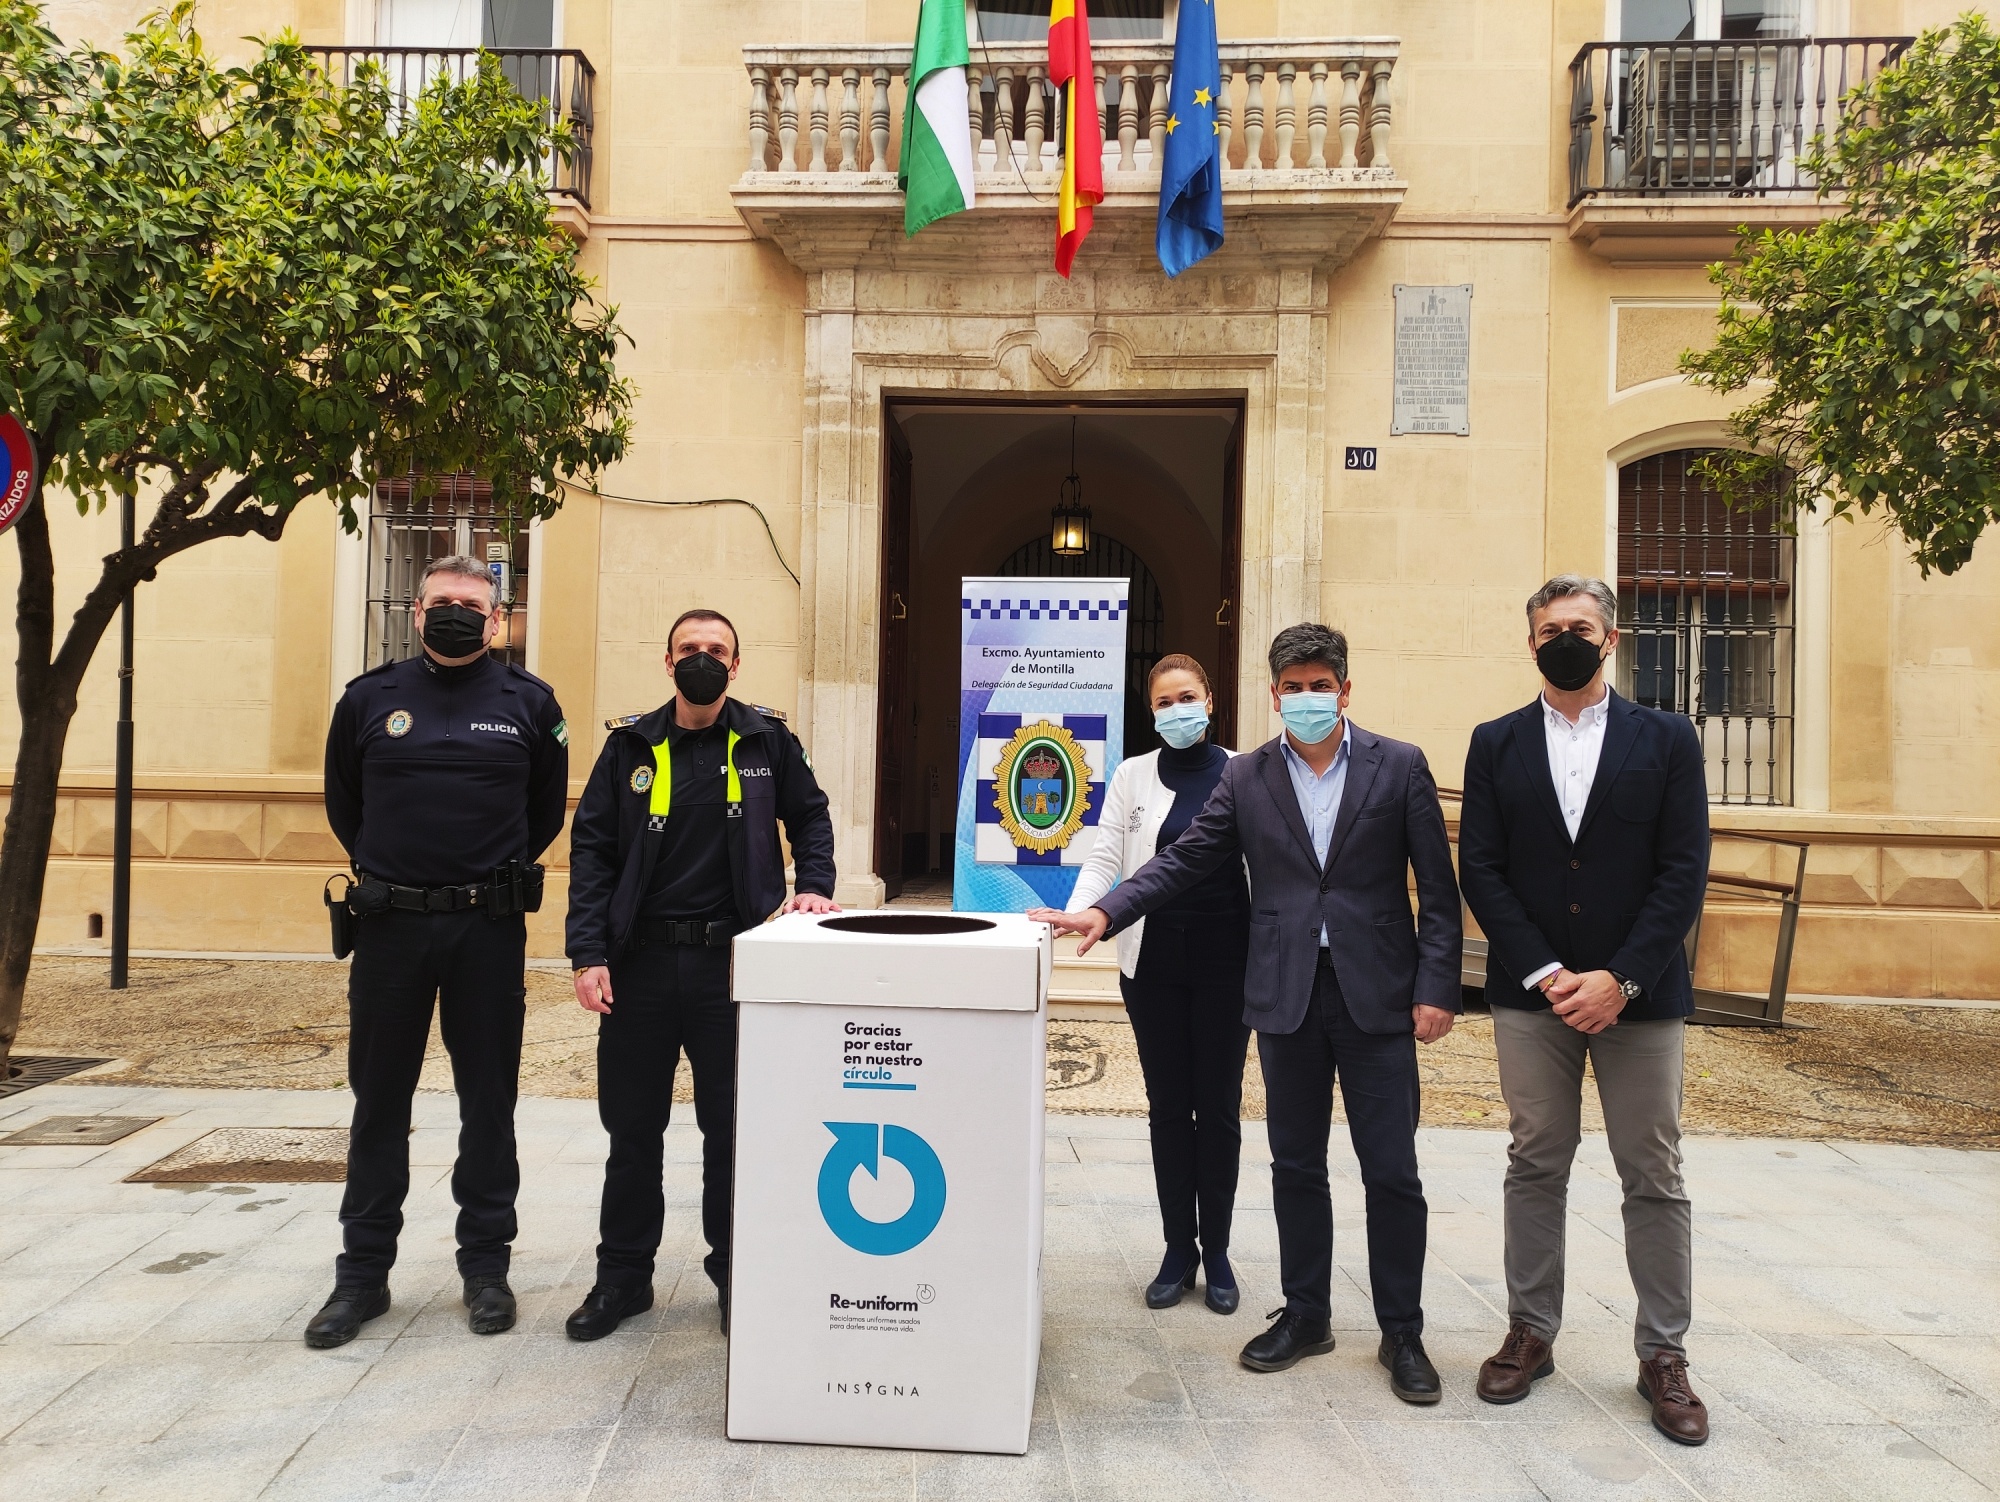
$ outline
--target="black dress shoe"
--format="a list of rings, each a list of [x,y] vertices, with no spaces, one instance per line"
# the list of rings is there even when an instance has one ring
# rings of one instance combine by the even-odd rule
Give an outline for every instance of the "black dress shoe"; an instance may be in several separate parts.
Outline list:
[[[1146,1307],[1157,1310],[1172,1307],[1179,1303],[1185,1291],[1194,1288],[1200,1259],[1191,1251],[1186,1252],[1170,1247],[1165,1254],[1156,1278],[1145,1290]]]
[[[1243,1349],[1239,1358],[1244,1367],[1263,1372],[1275,1372],[1288,1369],[1306,1356],[1329,1353],[1336,1348],[1326,1316],[1312,1316],[1286,1308],[1274,1311],[1268,1316],[1273,1322],[1268,1330],[1252,1340]]]
[[[592,1288],[566,1322],[566,1332],[572,1340],[593,1341],[613,1333],[625,1319],[653,1308],[654,1292],[650,1283],[630,1290],[599,1284]]]
[[[483,1335],[500,1333],[512,1328],[516,1321],[516,1300],[504,1275],[478,1275],[465,1278],[462,1300],[469,1311],[468,1325],[472,1333]]]
[[[1413,1330],[1384,1334],[1378,1352],[1378,1361],[1389,1371],[1392,1390],[1397,1397],[1407,1403],[1422,1405],[1437,1404],[1441,1398],[1441,1383],[1435,1368],[1424,1351],[1419,1334]]]
[[[389,1288],[385,1285],[339,1285],[306,1327],[305,1338],[308,1347],[327,1349],[343,1345],[355,1338],[363,1324],[387,1312],[391,1303]]]

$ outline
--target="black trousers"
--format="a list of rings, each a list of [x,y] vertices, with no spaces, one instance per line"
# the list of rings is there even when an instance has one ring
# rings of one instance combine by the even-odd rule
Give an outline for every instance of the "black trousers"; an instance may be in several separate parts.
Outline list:
[[[443,1041],[449,1055],[462,1127],[450,1186],[457,1206],[457,1263],[462,1276],[506,1274],[517,1226],[515,1204],[520,1178],[514,1130],[524,1019],[525,922],[520,916],[494,921],[478,910],[430,914],[393,911],[368,917],[358,927],[350,969],[348,1078],[355,1100],[341,1210],[344,1250],[336,1260],[337,1284],[382,1284],[395,1262],[409,1180],[409,1133],[413,1096],[421,1071],[436,1001]]]
[[[1229,1245],[1241,1150],[1241,1092],[1249,1030],[1243,1022],[1244,946],[1248,938],[1242,926],[1187,920],[1166,912],[1147,918],[1135,977],[1119,979],[1141,1064],[1148,1101],[1151,1148],[1164,1240],[1171,1247],[1198,1244],[1208,1253],[1225,1253]]]
[[[1333,1086],[1337,1077],[1365,1190],[1370,1280],[1376,1319],[1385,1332],[1422,1329],[1421,1295],[1428,1215],[1414,1150],[1420,1098],[1414,1035],[1365,1033],[1354,1023],[1333,969],[1321,959],[1307,1017],[1294,1034],[1259,1033],[1260,1058],[1266,1087],[1274,1205],[1280,1244],[1280,1272],[1288,1309],[1322,1317],[1329,1312],[1334,1238],[1327,1163]]]
[[[664,1225],[663,1134],[669,1122],[678,1057],[685,1051],[693,1076],[696,1120],[703,1138],[702,1230],[710,1250],[703,1267],[719,1289],[728,1286],[730,1236],[737,1017],[729,992],[729,947],[636,944],[611,967],[613,998],[611,1013],[600,1018],[598,1041],[599,1114],[610,1140],[600,1218],[597,1281],[608,1286],[632,1289],[650,1282]]]

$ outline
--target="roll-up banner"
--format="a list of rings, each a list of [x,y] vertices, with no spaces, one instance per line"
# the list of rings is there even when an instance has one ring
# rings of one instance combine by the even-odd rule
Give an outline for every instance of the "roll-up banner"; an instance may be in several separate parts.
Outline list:
[[[1021,912],[1041,904],[1063,908],[1094,842],[1105,788],[1121,757],[1129,581],[1123,578],[972,578],[962,579],[959,774],[953,904],[960,911]]]

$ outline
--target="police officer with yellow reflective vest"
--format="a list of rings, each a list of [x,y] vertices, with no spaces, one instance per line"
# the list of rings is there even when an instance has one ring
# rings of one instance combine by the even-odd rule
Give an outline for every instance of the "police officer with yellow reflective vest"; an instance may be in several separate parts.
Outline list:
[[[652,1279],[664,1222],[663,1146],[679,1055],[685,1051],[692,1071],[696,1120],[703,1137],[702,1227],[710,1250],[703,1267],[716,1286],[723,1330],[727,1333],[737,1020],[730,992],[730,940],[779,911],[834,912],[834,836],[827,802],[801,746],[777,712],[724,697],[740,666],[737,632],[725,616],[695,608],[674,621],[667,651],[677,696],[659,709],[613,722],[576,813],[572,831],[567,946],[579,1005],[599,1015],[598,1092],[600,1119],[610,1137],[594,1285],[565,1327],[574,1340],[597,1340],[654,1303]],[[780,823],[793,853],[795,894],[787,900]]]
[[[494,576],[470,556],[431,561],[421,578],[414,618],[424,651],[353,679],[334,711],[326,749],[325,800],[330,826],[352,859],[355,877],[343,894],[327,884],[336,958],[352,950],[348,1079],[355,1096],[334,1293],[305,1329],[311,1347],[340,1346],[391,1305],[388,1284],[408,1189],[410,1116],[436,1004],[459,1104],[461,1128],[451,1187],[457,1206],[457,1260],[472,1331],[491,1335],[514,1325],[516,1302],[507,1282],[519,1179],[514,1122],[524,1018],[525,913],[540,907],[542,868],[532,863],[562,829],[567,791],[567,730],[549,685],[488,653],[502,617]]]

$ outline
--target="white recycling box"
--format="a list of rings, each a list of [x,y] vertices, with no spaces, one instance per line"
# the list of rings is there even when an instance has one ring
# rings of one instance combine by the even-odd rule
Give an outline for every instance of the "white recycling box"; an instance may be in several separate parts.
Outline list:
[[[1010,1453],[1026,1452],[1040,1348],[1046,1001],[1052,960],[1049,930],[1018,915],[874,912],[825,916],[789,915],[735,938],[732,992],[740,1006],[727,1427],[731,1439]]]

